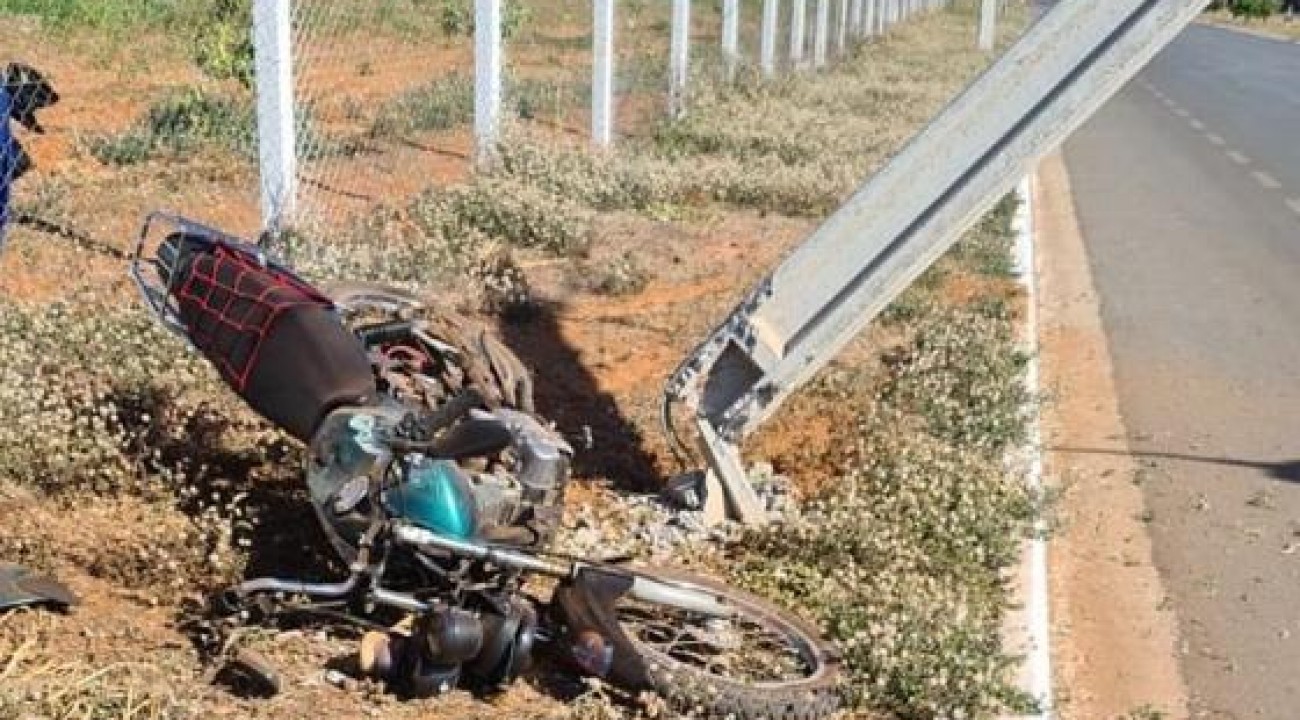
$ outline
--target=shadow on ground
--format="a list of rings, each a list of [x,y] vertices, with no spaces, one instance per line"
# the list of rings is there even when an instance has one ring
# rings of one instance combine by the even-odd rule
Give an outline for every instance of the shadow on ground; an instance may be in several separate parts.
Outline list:
[[[589,427],[594,441],[591,450],[579,450],[575,462],[575,476],[582,478],[608,478],[619,490],[631,492],[652,492],[658,490],[660,474],[656,459],[645,449],[641,433],[624,413],[613,396],[601,390],[597,379],[582,362],[580,353],[564,337],[558,318],[562,306],[546,305],[526,316],[503,321],[498,328],[502,339],[525,363],[534,376],[537,408],[540,415],[553,421],[567,434]]]
[[[1258,470],[1273,479],[1288,482],[1300,482],[1300,460],[1285,462],[1270,462],[1163,452],[1137,451],[1120,451],[1095,448],[1077,448],[1062,447],[1048,449],[1048,451],[1069,454],[1123,456],[1141,459],[1162,459]]]

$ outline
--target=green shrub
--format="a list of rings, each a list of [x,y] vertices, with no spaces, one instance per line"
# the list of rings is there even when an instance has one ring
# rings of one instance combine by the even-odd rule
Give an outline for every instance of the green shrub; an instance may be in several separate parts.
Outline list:
[[[571,198],[599,211],[626,210],[648,211],[667,206],[702,206],[714,203],[799,216],[820,216],[834,209],[855,183],[853,170],[842,166],[790,165],[774,157],[757,157],[744,160],[723,155],[695,157],[688,162],[658,155],[633,145],[602,154],[529,139],[525,134],[509,139],[502,147],[500,175],[540,187],[555,195]]]
[[[410,91],[387,103],[381,108],[371,129],[371,135],[378,137],[393,137],[408,133],[447,130],[472,121],[474,112],[474,86],[471,78],[454,74],[433,80],[425,85]]]
[[[556,255],[568,256],[585,254],[590,241],[592,214],[566,198],[529,185],[506,179],[485,177],[466,185],[443,191],[428,191],[412,205],[412,217],[428,236],[451,238],[477,233],[519,247],[540,249]]]
[[[253,85],[255,68],[255,51],[252,35],[252,0],[216,0],[206,9],[206,13],[199,18],[192,45],[195,63],[208,75],[216,79],[234,79],[250,89]]]
[[[190,88],[166,97],[153,105],[133,127],[120,134],[95,136],[88,139],[88,149],[94,157],[104,164],[127,165],[143,162],[163,153],[176,155],[191,152],[202,147],[215,147],[251,158],[256,146],[255,118],[250,105],[224,96],[209,94],[196,88]]]
[[[168,98],[150,108],[144,122],[144,129],[162,145],[175,149],[184,149],[198,142],[214,140],[232,147],[248,147],[253,144],[254,118],[251,107],[226,97],[209,94],[197,89],[190,89]]]
[[[160,23],[166,21],[175,16],[176,4],[175,0],[134,0],[129,2],[122,0],[0,0],[0,14],[33,16],[56,26],[87,26],[99,29],[116,29],[148,23]]]
[[[1269,17],[1281,10],[1280,0],[1231,0],[1229,4],[1230,12],[1236,17],[1252,19],[1261,19]]]
[[[475,28],[474,0],[442,0],[438,11],[439,23],[444,34],[452,37],[473,35]],[[525,3],[519,0],[507,0],[502,7],[502,34],[506,39],[516,36],[522,28],[531,18],[531,12]]]
[[[369,132],[374,137],[391,138],[413,133],[449,130],[472,122],[474,115],[475,91],[472,78],[454,74],[439,78],[399,96],[382,106]],[[580,105],[588,95],[589,90],[564,82],[511,78],[507,80],[505,105],[508,111],[525,120],[558,118],[567,109]]]
[[[107,165],[125,166],[143,163],[153,157],[154,147],[152,140],[147,134],[134,129],[115,135],[94,136],[87,140],[87,146],[90,153],[100,162]]]
[[[1009,278],[1015,275],[1016,270],[1011,251],[1013,239],[1007,229],[1019,205],[1019,198],[1013,193],[1006,196],[954,247],[951,256],[981,275],[994,278]]]
[[[190,41],[188,46],[195,64],[206,74],[217,79],[234,79],[250,87],[254,76],[254,50],[251,32],[252,0],[0,0],[0,15],[30,15],[57,27],[85,26],[127,37],[126,31],[150,26],[183,33]]]
[[[474,28],[474,8],[472,2],[467,3],[459,0],[442,0],[439,10],[440,25],[445,35],[451,36],[472,35]]]
[[[593,292],[605,295],[616,296],[634,295],[645,289],[650,280],[650,275],[636,255],[630,252],[625,252],[601,265],[581,267],[580,285]]]
[[[434,286],[446,281],[463,279],[471,268],[479,248],[490,245],[490,241],[480,234],[466,232],[452,237],[422,232],[403,210],[382,209],[339,227],[301,228],[278,238],[274,251],[306,275],[316,279],[342,279],[374,281],[409,287]]]
[[[557,119],[567,110],[579,106],[590,97],[590,86],[582,87],[568,82],[540,80],[531,78],[516,79],[512,78],[507,81],[506,88],[507,104],[519,118],[526,120],[547,119]]]

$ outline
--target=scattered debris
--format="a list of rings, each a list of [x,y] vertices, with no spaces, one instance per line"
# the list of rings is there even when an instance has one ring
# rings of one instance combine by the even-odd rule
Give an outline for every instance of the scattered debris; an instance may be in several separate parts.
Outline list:
[[[573,510],[566,520],[567,533],[559,540],[559,551],[590,558],[597,555],[650,557],[657,561],[677,559],[688,551],[694,555],[711,548],[716,550],[741,538],[745,527],[731,520],[712,526],[707,522],[705,511],[682,508],[670,500],[654,495],[620,495],[611,497],[598,508],[586,504]],[[758,462],[749,469],[749,479],[772,520],[777,521],[796,509],[791,478],[778,474],[768,462]]]

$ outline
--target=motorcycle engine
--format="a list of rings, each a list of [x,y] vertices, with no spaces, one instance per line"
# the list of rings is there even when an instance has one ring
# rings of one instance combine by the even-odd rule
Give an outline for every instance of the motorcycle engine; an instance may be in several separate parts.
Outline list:
[[[537,549],[548,545],[558,524],[573,451],[563,438],[532,415],[532,393],[526,370],[507,348],[447,317],[427,315],[419,321],[380,314],[382,322],[369,321],[359,332],[371,361],[379,397],[369,406],[338,408],[321,423],[311,444],[307,476],[314,507],[338,553],[350,564],[356,561],[358,544],[377,520],[401,520],[454,540]],[[483,588],[480,583],[472,592],[458,594],[454,603],[437,603],[415,618],[408,632],[371,632],[363,642],[360,664],[363,672],[396,682],[401,691],[417,696],[439,694],[463,681],[482,688],[507,684],[529,664],[539,622],[531,602],[515,595],[515,587]],[[461,566],[448,551],[422,547],[416,565]]]
[[[409,410],[397,405],[338,409],[325,419],[313,440],[307,471],[308,485],[316,511],[336,548],[348,563],[355,559],[356,544],[372,520],[371,479],[381,482],[383,510],[390,516],[403,519],[449,537],[532,546],[544,545],[552,536],[559,517],[559,504],[567,478],[572,450],[565,441],[528,414],[506,409],[473,412],[461,425],[460,450],[450,445],[436,456],[414,453],[394,457],[383,438],[400,434],[410,418]],[[485,454],[479,436],[493,433],[506,443]]]

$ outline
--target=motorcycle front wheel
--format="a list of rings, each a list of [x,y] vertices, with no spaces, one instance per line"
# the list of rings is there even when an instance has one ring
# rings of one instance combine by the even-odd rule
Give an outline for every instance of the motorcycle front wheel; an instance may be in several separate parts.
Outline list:
[[[602,634],[613,644],[615,654],[635,661],[614,663],[609,680],[629,690],[654,690],[680,712],[705,710],[709,716],[749,720],[819,720],[833,714],[839,705],[840,654],[813,628],[790,613],[765,600],[710,579],[676,570],[637,568],[638,586],[598,613]]]

